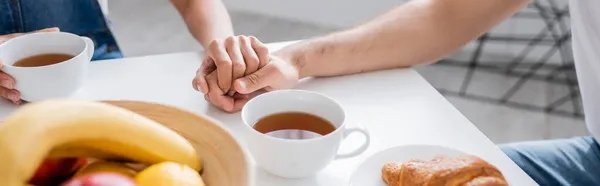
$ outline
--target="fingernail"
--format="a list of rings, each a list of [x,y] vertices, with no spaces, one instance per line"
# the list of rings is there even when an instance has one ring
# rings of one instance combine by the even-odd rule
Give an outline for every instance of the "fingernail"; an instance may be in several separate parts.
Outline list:
[[[203,86],[197,84],[196,86],[198,87],[201,92],[205,94],[209,92],[206,90],[205,89]]]
[[[246,83],[242,81],[238,81],[238,84],[241,89],[246,89]]]
[[[5,80],[7,79],[1,81],[2,86],[8,88],[12,89],[12,82],[11,84],[10,80]]]
[[[57,27],[52,27],[50,28],[44,29],[44,31],[57,32],[61,30]]]
[[[10,92],[8,95],[8,98],[13,101],[18,101],[19,99],[18,95],[16,95],[18,94],[14,92]]]
[[[199,91],[200,90],[198,84],[193,84],[193,86],[194,90]]]

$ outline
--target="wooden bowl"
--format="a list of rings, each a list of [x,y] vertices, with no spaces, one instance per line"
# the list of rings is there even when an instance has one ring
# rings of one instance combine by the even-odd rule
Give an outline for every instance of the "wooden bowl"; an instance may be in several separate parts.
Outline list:
[[[253,174],[250,165],[250,161],[248,153],[232,135],[229,131],[222,127],[219,122],[206,116],[195,114],[184,110],[169,106],[159,104],[135,101],[103,101],[103,102],[127,109],[136,113],[144,116],[164,125],[177,132],[188,140],[194,147],[199,157],[203,158],[203,167],[202,176],[207,186],[248,186],[252,185]]]

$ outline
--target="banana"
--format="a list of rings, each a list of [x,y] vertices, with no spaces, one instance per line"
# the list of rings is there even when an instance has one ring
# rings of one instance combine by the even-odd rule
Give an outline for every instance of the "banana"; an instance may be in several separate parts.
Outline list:
[[[43,160],[55,147],[66,146],[62,149],[88,149],[92,152],[100,152],[100,156],[122,157],[130,160],[152,164],[167,161],[171,161],[187,165],[198,171],[201,169],[201,162],[193,147],[187,140],[168,128],[147,118],[122,108],[99,102],[66,100],[54,100],[27,104],[8,117],[0,127],[0,182],[4,186],[25,186]],[[90,153],[91,157],[94,157],[94,153]]]
[[[103,151],[99,149],[95,149],[90,147],[83,147],[77,142],[73,142],[65,145],[61,145],[52,149],[46,157],[50,159],[59,158],[65,158],[88,157],[93,157],[97,159],[100,159],[114,161],[131,161],[122,156],[117,155],[119,152],[112,153],[114,152],[109,152]],[[89,141],[84,143],[90,143]]]

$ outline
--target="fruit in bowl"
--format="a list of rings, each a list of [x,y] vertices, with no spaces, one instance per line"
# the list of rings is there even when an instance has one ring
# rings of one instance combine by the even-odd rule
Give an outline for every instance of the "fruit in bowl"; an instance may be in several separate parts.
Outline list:
[[[53,185],[57,182],[60,182],[72,175],[81,167],[87,164],[87,158],[54,158],[52,159],[45,159],[42,163],[37,169],[33,177],[29,181],[29,183],[38,186]]]
[[[135,181],[141,186],[152,186],[156,185],[167,186],[177,186],[181,185],[190,186],[205,186],[204,182],[197,171],[187,166],[171,162],[164,162],[157,164],[153,165],[147,168],[141,172],[135,177]]]
[[[65,158],[82,157],[152,166],[164,162],[172,162],[186,167],[209,186],[248,186],[252,184],[250,160],[245,150],[231,133],[214,120],[203,116],[172,107],[158,104],[130,101],[111,101],[103,102],[68,100],[52,100],[26,104],[11,114],[0,127],[0,178],[3,186],[25,186],[46,157]],[[86,178],[85,174],[72,178],[76,180]],[[209,162],[208,166],[203,165],[203,161]]]
[[[113,173],[115,173],[133,178],[137,173],[134,169],[123,163],[109,161],[101,160],[97,160],[81,168],[74,176],[75,177],[83,176],[85,175],[104,172]]]
[[[114,173],[110,173],[105,172],[101,173],[97,173],[76,177],[72,179],[61,185],[62,186],[137,186],[137,183],[131,178],[125,175]]]

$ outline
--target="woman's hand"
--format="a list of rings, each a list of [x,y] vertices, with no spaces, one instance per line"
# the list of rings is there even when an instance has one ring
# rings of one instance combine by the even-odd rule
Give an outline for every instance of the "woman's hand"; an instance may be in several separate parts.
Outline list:
[[[0,71],[0,96],[11,101],[16,104],[20,104],[21,102],[20,93],[16,90],[15,89],[15,80],[9,75],[5,73]],[[1,44],[11,39],[29,33],[12,33],[14,34],[0,35],[0,44]],[[55,28],[49,28],[35,31],[32,33],[41,32],[58,32],[59,30],[58,28],[54,27]],[[0,69],[3,65],[2,61],[0,58]]]
[[[231,36],[221,40],[215,40],[210,43],[206,50],[206,57],[201,66],[197,71],[196,76],[193,81],[193,87],[205,94],[209,93],[210,88],[219,88],[223,92],[230,96],[231,96],[235,93],[232,88],[234,80],[253,73],[264,66],[269,62],[269,52],[267,47],[256,38],[241,35],[239,36]],[[216,77],[218,87],[210,87],[207,83],[206,76],[214,71],[216,71]]]
[[[237,79],[234,82],[233,90],[238,93],[233,96],[229,96],[219,88],[218,79],[215,72],[208,75],[206,79],[208,86],[209,92],[205,95],[205,99],[212,104],[227,112],[235,112],[241,110],[250,98],[265,91],[269,91],[292,88],[299,82],[299,71],[297,66],[289,61],[275,56],[271,56],[271,61],[266,65],[253,73]]]

